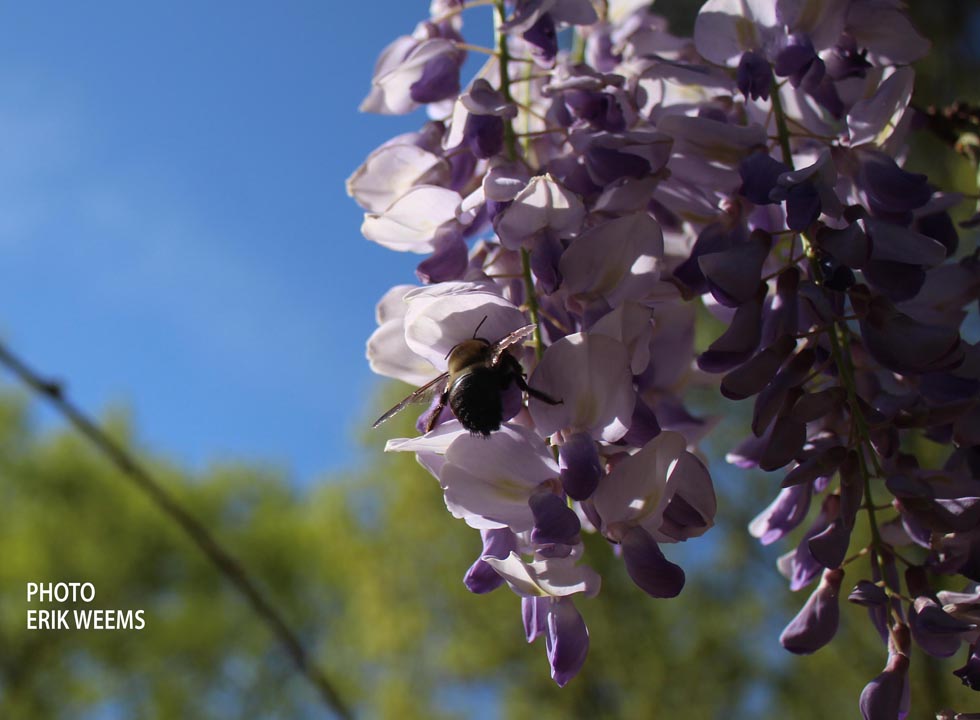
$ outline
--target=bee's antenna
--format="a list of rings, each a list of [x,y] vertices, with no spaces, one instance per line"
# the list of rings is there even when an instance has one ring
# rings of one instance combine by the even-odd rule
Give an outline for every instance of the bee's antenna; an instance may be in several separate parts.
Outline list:
[[[473,339],[476,339],[478,333],[480,328],[483,324],[488,318],[488,315],[485,315],[478,325],[474,331],[473,335]]]

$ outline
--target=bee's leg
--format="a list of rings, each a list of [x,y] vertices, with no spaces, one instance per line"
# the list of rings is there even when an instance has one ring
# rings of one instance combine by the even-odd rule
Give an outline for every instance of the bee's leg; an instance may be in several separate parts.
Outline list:
[[[438,420],[448,401],[449,393],[448,388],[440,396],[437,404],[431,408],[429,417],[424,431],[427,433],[433,430]]]
[[[563,404],[563,400],[555,400],[545,393],[529,386],[521,373],[516,376],[516,381],[519,387],[530,396],[548,404],[553,405]]]

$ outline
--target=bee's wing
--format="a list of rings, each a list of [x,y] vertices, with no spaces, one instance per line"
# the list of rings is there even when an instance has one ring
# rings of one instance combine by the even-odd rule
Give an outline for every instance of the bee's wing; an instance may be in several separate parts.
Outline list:
[[[376,428],[409,405],[428,401],[435,395],[440,393],[444,390],[449,375],[447,371],[414,391],[401,401],[386,412],[374,422],[372,428]]]
[[[494,344],[490,361],[491,365],[496,365],[507,348],[521,341],[533,333],[536,327],[536,324],[529,324],[514,331]]]

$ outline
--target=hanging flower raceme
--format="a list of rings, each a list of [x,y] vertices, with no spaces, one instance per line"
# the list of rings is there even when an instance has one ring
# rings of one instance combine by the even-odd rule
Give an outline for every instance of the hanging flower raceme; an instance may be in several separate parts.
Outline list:
[[[887,646],[885,668],[865,689],[859,705],[867,717],[892,717],[906,707],[911,641],[939,657],[969,650],[958,677],[978,687],[975,594],[933,593],[933,577],[953,573],[980,581],[980,487],[980,354],[959,330],[980,288],[980,266],[975,257],[954,258],[960,244],[948,211],[959,201],[903,167],[915,72],[906,64],[929,51],[896,2],[707,0],[688,39],[672,36],[644,2],[610,2],[600,15],[589,0],[496,2],[496,49],[470,82],[461,81],[465,3],[433,2],[431,19],[383,50],[362,110],[401,114],[426,105],[430,122],[375,149],[348,181],[348,191],[366,211],[362,234],[382,246],[425,256],[416,270],[422,287],[398,286],[383,296],[367,354],[375,371],[422,387],[392,411],[428,400],[416,437],[390,441],[387,449],[413,452],[438,481],[449,511],[482,534],[464,583],[475,594],[507,586],[520,597],[526,638],[544,637],[553,679],[563,686],[584,666],[590,635],[573,597],[600,591],[581,536],[596,531],[617,549],[634,584],[652,598],[671,598],[682,592],[686,574],[662,546],[697,538],[713,526],[717,506],[711,478],[695,447],[715,422],[691,414],[683,399],[690,383],[715,373],[723,398],[753,402],[750,436],[728,455],[729,462],[778,474],[773,502],[752,522],[749,532],[767,546],[803,527],[798,544],[777,563],[794,591],[812,586],[808,600],[780,637],[786,650],[813,653],[832,641],[842,617],[839,600],[845,574],[857,577],[849,601],[864,605]],[[727,327],[695,355],[695,302],[700,302]],[[951,447],[944,467],[924,467],[906,450],[917,436]],[[903,577],[897,570],[894,544],[922,547]],[[578,36],[574,51],[563,50],[558,31],[569,26]],[[870,546],[852,548],[857,526],[872,527]]]

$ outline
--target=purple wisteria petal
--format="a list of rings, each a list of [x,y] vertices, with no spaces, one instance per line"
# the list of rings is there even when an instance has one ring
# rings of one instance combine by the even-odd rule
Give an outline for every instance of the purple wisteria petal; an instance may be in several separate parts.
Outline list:
[[[583,500],[591,496],[598,484],[603,473],[603,469],[596,444],[589,432],[579,432],[567,437],[560,447],[558,460],[562,485],[568,496],[576,500]]]
[[[768,234],[761,231],[754,231],[746,241],[725,251],[701,255],[698,260],[700,268],[708,282],[709,288],[714,298],[720,303],[729,307],[737,307],[751,300],[756,294],[760,283],[762,267],[768,255],[773,240]]]
[[[578,534],[581,529],[581,524],[578,517],[561,497],[551,492],[545,491],[531,496],[529,503],[534,519],[534,526],[530,538],[533,543],[540,544],[558,544],[571,545],[577,542]]]
[[[936,599],[925,595],[916,597],[909,611],[909,625],[913,638],[921,648],[934,657],[950,657],[958,651],[961,643],[961,636],[975,629],[976,626],[953,617],[945,612]]]
[[[769,545],[779,540],[797,527],[806,516],[809,509],[812,490],[812,484],[806,483],[783,488],[771,504],[750,523],[749,531],[752,536],[758,538],[762,545]]]
[[[757,52],[750,50],[743,54],[739,62],[736,74],[736,83],[738,88],[745,96],[754,100],[762,99],[768,101],[773,80],[772,68],[764,56]]]
[[[561,404],[552,405],[531,397],[529,404],[530,413],[539,432],[546,437],[560,430],[590,433],[593,438],[612,442],[621,438],[627,430],[632,415],[635,398],[627,350],[621,343],[604,335],[577,333],[565,337],[548,347],[529,381],[531,386],[553,398],[561,400]]]
[[[465,55],[451,40],[440,38],[422,40],[404,35],[396,40],[384,50],[376,65],[370,93],[360,106],[360,111],[387,114],[405,114],[417,108],[419,104],[441,100],[455,95],[459,90],[459,70]]]
[[[791,170],[786,164],[773,158],[767,152],[761,151],[752,153],[740,161],[738,168],[742,183],[740,192],[752,202],[758,205],[767,205],[776,202],[770,198],[770,194],[776,186],[778,178]]]
[[[721,381],[721,394],[730,400],[742,400],[762,391],[772,380],[790,353],[796,349],[796,341],[785,334],[775,342],[738,367],[727,374]]]
[[[569,294],[584,302],[602,298],[612,307],[630,300],[642,300],[652,289],[659,278],[661,262],[664,254],[663,234],[658,223],[646,213],[636,213],[605,222],[587,230],[576,238],[562,256],[559,268],[564,280],[564,287]]]
[[[639,526],[635,526],[626,532],[621,541],[624,561],[629,575],[635,584],[646,593],[655,598],[672,598],[678,596],[685,583],[685,574],[682,568],[666,559],[656,542],[646,530]]]
[[[860,320],[862,337],[871,355],[885,367],[900,373],[917,373],[957,366],[962,358],[962,350],[958,328],[925,325],[907,315],[896,310],[892,304],[880,297],[876,297],[867,305],[867,312]]]
[[[551,601],[548,606],[546,640],[547,654],[553,679],[560,687],[564,687],[579,671],[585,662],[589,647],[589,634],[584,621],[571,600],[566,597],[556,601]]]
[[[869,218],[865,222],[871,243],[871,260],[876,261],[886,261],[931,267],[943,262],[946,256],[946,248],[942,244],[927,236],[894,224]]]
[[[481,530],[483,545],[481,555],[471,566],[464,577],[463,583],[469,591],[476,594],[484,594],[490,592],[503,584],[505,579],[482,559],[486,556],[501,558],[506,558],[512,552],[517,550],[517,542],[514,533],[505,527],[498,529],[487,529]]]
[[[867,143],[882,146],[898,126],[911,99],[914,82],[914,73],[910,67],[899,68],[881,84],[872,96],[854,104],[846,118],[850,144],[855,146]]]
[[[468,266],[468,250],[465,242],[460,235],[455,234],[436,239],[434,253],[418,264],[416,268],[416,275],[422,283],[428,284],[452,281],[462,278]]]
[[[530,643],[547,632],[547,613],[551,600],[546,597],[539,597],[521,596],[522,618],[527,642]]]
[[[884,589],[868,580],[861,580],[857,584],[848,597],[849,602],[868,607],[883,607],[887,602],[888,598]]]
[[[439,479],[444,491],[447,507],[454,516],[464,519],[468,524],[479,529],[506,526],[517,532],[530,531],[534,525],[534,516],[528,504],[531,495],[544,483],[558,476],[558,467],[543,441],[532,431],[517,425],[505,425],[487,438],[468,434],[457,436],[445,452],[445,461]]]
[[[677,539],[664,533],[664,512],[673,496],[680,492],[689,507],[700,516],[704,531],[713,521],[715,506],[714,492],[706,468],[692,455],[685,450],[686,442],[681,434],[673,432],[663,432],[634,454],[619,459],[604,482],[600,483],[592,498],[595,509],[602,522],[601,531],[611,540],[618,543],[631,526],[640,525],[658,541],[673,541]]]
[[[904,689],[908,681],[907,677],[909,664],[909,658],[902,653],[890,654],[884,671],[864,687],[859,699],[859,706],[864,720],[890,720],[900,718]]]
[[[976,641],[970,646],[968,659],[965,665],[957,670],[953,671],[954,675],[961,679],[964,685],[975,691],[980,691],[980,641]]]
[[[850,3],[847,13],[846,32],[853,37],[859,47],[867,48],[874,57],[882,64],[906,65],[926,55],[932,44],[916,31],[900,5],[890,0],[858,0]]]
[[[739,306],[728,328],[723,335],[713,342],[705,352],[698,356],[697,363],[702,370],[713,373],[724,372],[746,361],[756,350],[761,339],[762,311],[762,302],[767,288],[761,283],[755,297]]]
[[[894,218],[907,224],[911,219],[911,211],[924,205],[929,201],[932,192],[925,175],[908,172],[899,167],[894,159],[880,151],[864,151],[859,153],[859,171],[856,182],[866,195],[868,204],[873,214],[879,217]]]
[[[839,591],[844,575],[843,569],[829,569],[824,571],[821,581],[797,615],[782,632],[779,639],[785,649],[795,654],[812,654],[831,641],[836,633],[839,623]]]
[[[658,541],[678,542],[701,536],[714,525],[714,519],[717,509],[717,502],[709,472],[701,460],[691,453],[687,452],[681,455],[671,472],[671,477],[683,479],[671,486],[672,493],[663,514],[660,528],[654,535]]]

